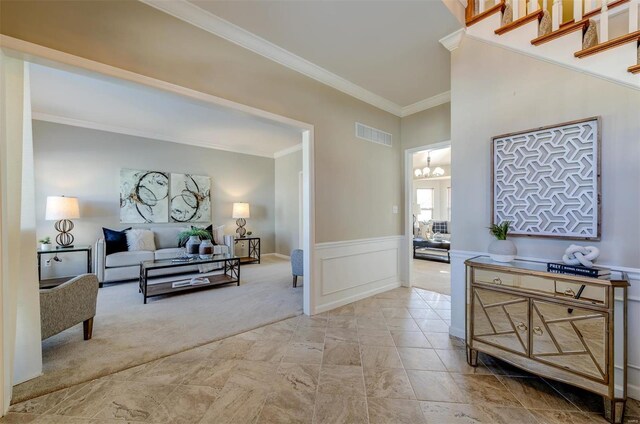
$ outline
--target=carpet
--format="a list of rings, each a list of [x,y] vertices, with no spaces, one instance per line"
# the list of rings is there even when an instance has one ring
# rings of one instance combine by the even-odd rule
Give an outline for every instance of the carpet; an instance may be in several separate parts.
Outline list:
[[[14,387],[12,403],[19,402],[76,384],[88,381],[274,322],[302,314],[302,285],[292,289],[290,265],[288,261],[270,256],[263,256],[261,263],[241,267],[241,286],[227,285],[202,291],[150,298],[145,306],[136,282],[105,286],[99,290],[96,316],[94,320],[93,338],[87,342],[83,340],[82,325],[78,325],[46,340],[42,343],[44,371],[43,375]]]

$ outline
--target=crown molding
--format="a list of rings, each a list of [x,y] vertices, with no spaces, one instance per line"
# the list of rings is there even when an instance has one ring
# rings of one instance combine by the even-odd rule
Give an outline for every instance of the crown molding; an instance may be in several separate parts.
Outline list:
[[[284,149],[281,150],[274,153],[273,158],[279,158],[292,153],[303,150],[302,149],[302,144],[298,144],[291,147]]]
[[[139,0],[141,2],[242,47],[325,84],[378,108],[398,116],[402,116],[402,110],[401,106],[347,80],[256,35],[197,6],[185,0]]]
[[[451,101],[451,91],[447,91],[431,97],[407,106],[402,108],[401,117],[405,117],[449,102]]]
[[[232,147],[215,144],[207,141],[188,138],[179,138],[147,130],[125,127],[85,120],[76,119],[62,116],[38,112],[32,112],[32,119],[41,121],[78,127],[145,138],[175,143],[242,154],[269,158],[273,159],[275,155],[255,150],[241,149],[236,149]],[[301,144],[292,147],[302,149]],[[285,151],[283,150],[275,154]]]
[[[465,28],[462,28],[440,39],[439,42],[446,48],[450,51],[454,51],[459,46],[463,36],[465,33]]]

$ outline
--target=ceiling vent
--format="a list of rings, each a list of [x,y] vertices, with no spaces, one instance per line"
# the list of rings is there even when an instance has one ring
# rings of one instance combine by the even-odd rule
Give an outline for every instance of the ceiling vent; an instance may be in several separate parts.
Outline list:
[[[390,147],[392,146],[392,134],[388,133],[366,125],[356,122],[355,126],[356,134],[355,132],[356,137],[375,143],[383,145]]]

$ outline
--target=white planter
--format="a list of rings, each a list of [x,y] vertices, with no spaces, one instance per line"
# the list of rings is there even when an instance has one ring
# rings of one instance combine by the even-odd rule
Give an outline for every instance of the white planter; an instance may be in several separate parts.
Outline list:
[[[47,251],[52,250],[52,244],[50,243],[41,243],[40,246],[40,250],[43,251]]]
[[[514,243],[510,240],[495,240],[488,246],[488,252],[491,259],[497,262],[511,262],[515,260],[517,253],[517,249]]]

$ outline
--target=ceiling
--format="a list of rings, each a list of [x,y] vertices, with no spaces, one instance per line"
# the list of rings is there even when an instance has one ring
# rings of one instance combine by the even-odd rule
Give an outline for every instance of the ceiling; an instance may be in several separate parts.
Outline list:
[[[262,38],[312,63],[402,107],[411,105],[450,90],[450,52],[437,41],[460,28],[460,25],[441,0],[430,0],[360,1],[356,0],[334,1],[312,0],[301,1],[253,0],[236,1],[222,0],[188,0],[193,4]]]
[[[33,118],[43,120],[174,142],[269,157],[273,157],[279,152],[297,148],[301,143],[301,130],[235,110],[190,99],[174,94],[127,82],[92,74],[70,72],[38,65],[30,64],[30,71]]]
[[[451,164],[451,147],[447,147],[445,148],[428,151],[427,150],[418,152],[413,155],[413,168],[423,168],[427,166],[427,157],[430,156],[431,160],[431,166],[447,166]]]

